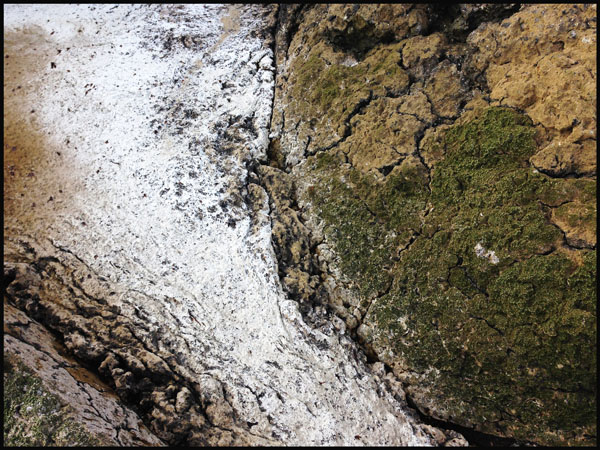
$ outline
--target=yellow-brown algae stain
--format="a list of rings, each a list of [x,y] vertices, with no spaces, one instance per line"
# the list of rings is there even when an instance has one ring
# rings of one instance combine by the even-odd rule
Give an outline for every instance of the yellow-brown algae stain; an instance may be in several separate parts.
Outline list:
[[[43,123],[43,108],[59,106],[43,104],[44,92],[49,81],[60,75],[52,65],[56,60],[58,44],[41,27],[31,26],[4,32],[4,130],[4,211],[6,235],[42,229],[46,229],[61,210],[68,209],[71,202],[71,193],[81,188],[76,184],[72,175],[73,171],[65,148],[69,143],[57,143],[49,124]]]

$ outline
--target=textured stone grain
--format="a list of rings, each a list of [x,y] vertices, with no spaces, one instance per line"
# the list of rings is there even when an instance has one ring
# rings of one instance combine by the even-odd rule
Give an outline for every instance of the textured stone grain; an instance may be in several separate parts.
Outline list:
[[[421,428],[410,409],[373,374],[353,342],[326,320],[318,330],[305,324],[297,302],[282,290],[271,235],[272,229],[293,229],[294,223],[269,217],[269,205],[264,190],[246,169],[266,160],[274,77],[273,54],[269,44],[268,7],[233,5],[6,5],[5,10],[4,148],[5,266],[8,302],[58,335],[68,351],[112,388],[122,403],[132,408],[156,438],[169,445],[428,445],[434,442],[428,429]],[[299,245],[290,247],[284,257],[302,263]],[[299,286],[307,281],[296,276]]]

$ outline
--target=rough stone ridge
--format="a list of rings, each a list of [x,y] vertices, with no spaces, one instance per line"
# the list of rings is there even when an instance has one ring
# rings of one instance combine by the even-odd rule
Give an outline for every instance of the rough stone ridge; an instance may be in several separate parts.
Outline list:
[[[53,5],[61,12],[48,20],[44,5],[5,6],[5,264],[5,445],[186,445],[383,444],[456,446],[476,443],[596,445],[596,15],[596,5],[412,5],[320,4],[272,8],[213,5]]]
[[[91,368],[112,386],[103,390],[116,393],[120,399],[116,406],[102,406],[107,402],[92,386],[70,386],[78,380],[65,379],[64,386],[51,386],[64,395],[75,396],[82,390],[92,393],[93,400],[70,401],[84,409],[91,404],[101,411],[99,419],[84,413],[85,420],[94,430],[93,435],[101,435],[117,430],[117,436],[110,436],[110,442],[115,441],[119,445],[145,443],[134,434],[128,438],[119,434],[119,421],[123,422],[125,431],[132,432],[127,425],[139,421],[126,416],[137,417],[133,413],[121,406],[121,402],[135,406],[136,411],[156,436],[146,434],[146,444],[181,443],[192,445],[203,445],[247,439],[248,433],[235,424],[230,406],[223,398],[222,387],[211,388],[212,379],[192,375],[182,356],[175,349],[179,339],[175,336],[163,336],[162,348],[157,347],[158,331],[140,309],[135,321],[119,313],[119,307],[114,304],[114,291],[111,299],[100,297],[101,293],[110,292],[109,284],[70,254],[66,253],[60,258],[50,257],[35,259],[30,263],[5,263],[5,279],[12,280],[6,291],[7,299],[27,315],[8,305],[8,325],[11,335],[5,337],[9,352],[23,354],[26,348],[38,346],[43,339],[35,335],[49,335],[36,321],[47,324],[60,335],[66,351]],[[75,372],[86,371],[76,363],[68,363],[46,344],[47,350],[38,356],[44,358],[42,368],[57,363],[45,361],[50,358]],[[23,250],[23,259],[36,255],[40,250],[27,245]],[[47,383],[54,374],[35,374]],[[16,327],[21,324],[26,327],[31,325],[36,334]],[[37,364],[29,360],[34,354],[24,359],[29,367]],[[93,424],[100,419],[106,422],[102,428]],[[220,427],[222,422],[230,423],[228,430]],[[59,368],[61,380],[69,377]],[[256,442],[254,436],[245,442]]]
[[[154,446],[163,445],[162,441],[149,432],[135,412],[121,404],[113,390],[103,382],[91,371],[83,367],[69,355],[63,345],[40,324],[9,304],[5,299],[4,306],[4,444],[10,446],[61,446],[84,445]],[[28,367],[35,368],[34,374]],[[18,282],[24,281],[21,277]]]
[[[531,159],[532,166],[553,177],[576,176],[594,176],[596,172],[596,40],[597,18],[596,4],[564,4],[551,7],[544,5],[529,5],[501,23],[482,25],[469,36],[468,42],[475,46],[474,65],[484,71],[493,104],[510,106],[526,113],[539,129],[539,150]]]

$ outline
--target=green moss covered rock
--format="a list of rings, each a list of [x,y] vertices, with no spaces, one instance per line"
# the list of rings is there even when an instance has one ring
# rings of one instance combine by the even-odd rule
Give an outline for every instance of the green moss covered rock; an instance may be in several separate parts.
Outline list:
[[[409,84],[409,76],[401,67],[400,44],[378,47],[370,51],[362,61],[347,59],[345,64],[342,59],[347,57],[344,53],[335,51],[323,43],[318,43],[305,58],[301,56],[292,61],[290,68],[290,102],[286,109],[286,115],[292,118],[301,117],[308,120],[306,133],[310,132],[315,145],[319,147],[328,145],[344,136],[349,125],[347,121],[360,105],[367,102],[371,98],[402,92]]]
[[[449,128],[440,142],[442,158],[429,175],[421,164],[404,161],[386,177],[360,173],[333,153],[321,153],[309,159],[308,172],[316,184],[306,191],[306,199],[323,222],[324,235],[337,254],[339,268],[360,294],[368,311],[359,332],[368,346],[408,384],[418,406],[435,416],[484,431],[545,444],[587,444],[595,442],[596,402],[596,258],[594,246],[574,246],[555,218],[571,222],[573,227],[586,230],[595,222],[595,181],[583,179],[553,179],[532,169],[527,161],[536,151],[531,120],[509,108],[489,108],[473,121]],[[567,214],[559,209],[565,205],[576,205],[578,213]]]

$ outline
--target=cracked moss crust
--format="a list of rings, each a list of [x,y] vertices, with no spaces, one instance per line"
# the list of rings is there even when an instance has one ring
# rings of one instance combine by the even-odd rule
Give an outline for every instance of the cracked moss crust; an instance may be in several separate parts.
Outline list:
[[[588,229],[595,220],[595,181],[583,179],[552,179],[531,169],[527,160],[536,152],[532,120],[507,108],[489,108],[473,121],[449,128],[441,142],[445,156],[431,172],[431,183],[420,166],[398,166],[383,180],[352,168],[331,150],[308,159],[308,172],[315,183],[305,193],[322,221],[325,238],[335,248],[340,269],[353,283],[369,310],[363,322],[363,337],[376,354],[398,372],[408,384],[419,383],[422,390],[434,392],[447,407],[445,419],[490,432],[545,444],[594,444],[596,431],[596,334],[595,245],[589,249],[575,248],[557,222],[551,222],[553,209],[566,204],[578,204],[583,213],[564,220]]]
[[[408,73],[401,68],[401,44],[397,43],[384,46],[378,46],[369,51],[363,60],[358,61],[342,52],[332,50],[325,42],[318,42],[311,50],[309,55],[296,57],[290,64],[289,70],[290,102],[286,107],[285,114],[287,122],[295,124],[294,133],[305,148],[302,152],[314,153],[322,148],[335,145],[349,135],[351,126],[349,121],[360,109],[376,98],[387,96],[397,96],[406,90],[410,83]],[[286,166],[295,165],[295,159],[287,155]]]
[[[324,232],[330,241],[334,242],[336,252],[340,257],[340,268],[350,279],[355,280],[359,291],[366,300],[378,295],[389,287],[390,276],[385,269],[391,268],[393,260],[406,245],[417,231],[414,227],[420,223],[419,217],[426,206],[427,192],[427,174],[416,165],[398,165],[383,182],[376,179],[373,174],[364,175],[358,170],[352,167],[343,166],[340,156],[332,153],[320,153],[310,162],[309,169],[315,177],[313,186],[308,188],[308,194],[316,209],[317,213],[325,222]]]
[[[315,106],[314,114],[328,113],[332,120],[337,121],[344,112],[349,112],[354,105],[356,96],[365,96],[370,91],[380,92],[380,96],[391,91],[400,91],[407,87],[409,83],[408,74],[400,67],[401,61],[400,44],[374,49],[364,61],[351,66],[333,64],[328,66],[323,59],[323,53],[318,51],[312,52],[308,60],[294,65],[292,72],[299,73],[295,88],[295,97],[300,98],[304,94],[308,94],[308,102],[305,106]],[[330,116],[333,111],[335,116]],[[308,88],[306,92],[302,90]]]
[[[70,414],[70,407],[62,405],[57,397],[47,391],[39,378],[35,377],[22,363],[5,355],[4,360],[4,446],[96,446],[108,445],[97,437],[90,434],[80,423],[76,422]]]

